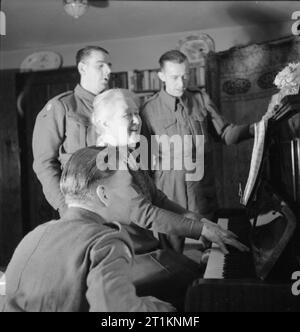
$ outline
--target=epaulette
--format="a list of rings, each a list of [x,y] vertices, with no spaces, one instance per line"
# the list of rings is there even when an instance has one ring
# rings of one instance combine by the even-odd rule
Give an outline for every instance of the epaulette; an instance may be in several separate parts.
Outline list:
[[[158,98],[159,94],[159,91],[157,92],[153,95],[148,98],[147,99],[144,104],[143,106],[147,105],[149,102],[154,100]]]
[[[53,98],[52,97],[52,101],[56,100],[60,100],[64,98],[65,97],[72,96],[70,95],[74,94],[74,91],[72,90],[68,91],[67,91],[58,95]]]
[[[54,97],[48,101],[45,107],[45,109],[48,113],[53,107],[53,103],[54,105],[56,101],[58,101],[62,104],[64,105],[66,104],[66,100],[64,100],[64,98],[68,98],[72,96],[74,93],[75,92],[71,90],[60,94]]]

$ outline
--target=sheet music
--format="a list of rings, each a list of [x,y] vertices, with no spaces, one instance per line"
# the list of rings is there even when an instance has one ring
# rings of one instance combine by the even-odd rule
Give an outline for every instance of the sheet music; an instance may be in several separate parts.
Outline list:
[[[260,122],[255,124],[255,137],[253,149],[252,153],[251,164],[248,178],[243,197],[242,196],[241,203],[246,206],[248,202],[256,182],[260,167],[262,162],[265,144],[265,139],[267,128],[267,121],[261,120]]]
[[[250,219],[250,222],[253,227],[254,223],[257,225],[255,226],[258,227],[266,225],[278,218],[283,216],[281,212],[270,210],[272,211],[266,212],[268,213],[260,214],[258,215],[256,221],[254,218]]]

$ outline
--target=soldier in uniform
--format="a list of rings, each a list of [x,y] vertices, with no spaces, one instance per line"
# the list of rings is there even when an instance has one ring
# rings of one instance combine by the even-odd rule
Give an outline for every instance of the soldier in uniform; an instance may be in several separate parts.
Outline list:
[[[150,139],[151,135],[166,135],[170,137],[179,134],[182,138],[186,135],[190,135],[194,138],[191,154],[195,154],[195,135],[204,135],[204,177],[199,181],[186,181],[186,170],[155,170],[153,174],[156,186],[166,194],[169,198],[188,210],[203,216],[209,219],[213,219],[217,208],[217,200],[213,172],[212,139],[217,135],[226,144],[233,144],[252,137],[254,133],[254,125],[236,125],[230,124],[224,120],[207,94],[201,90],[192,90],[187,88],[189,72],[189,65],[187,57],[179,51],[171,50],[162,55],[159,61],[160,69],[158,75],[164,86],[161,90],[146,102],[141,112],[142,125],[142,134]],[[173,236],[163,236],[161,240],[168,246],[178,251],[182,250],[184,239]],[[158,146],[158,159],[160,163],[163,158],[162,149]]]
[[[137,312],[175,311],[172,305],[148,295],[138,297],[133,283],[132,270],[134,255],[131,242],[127,233],[121,224],[114,220],[119,217],[125,222],[129,219],[130,211],[129,199],[133,189],[130,189],[131,178],[122,172],[109,170],[101,171],[97,168],[97,156],[100,150],[89,147],[76,151],[65,166],[61,178],[61,188],[69,208],[61,220],[44,223],[28,234],[21,242],[16,250],[6,271],[6,278],[7,282],[5,312],[119,312],[126,311]]]
[[[95,144],[96,140],[96,134],[94,128],[91,123],[90,118],[93,108],[93,103],[95,96],[107,89],[111,70],[110,58],[107,50],[97,46],[88,46],[78,51],[76,57],[76,62],[80,77],[80,83],[75,87],[74,91],[69,91],[51,99],[37,116],[33,134],[33,155],[34,159],[33,168],[38,178],[42,185],[45,196],[50,205],[62,215],[66,209],[65,200],[59,188],[59,182],[62,170],[70,155],[80,149]]]

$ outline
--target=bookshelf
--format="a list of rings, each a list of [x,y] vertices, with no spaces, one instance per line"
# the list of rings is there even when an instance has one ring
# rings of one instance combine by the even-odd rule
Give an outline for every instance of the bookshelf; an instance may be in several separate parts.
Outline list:
[[[128,89],[135,93],[139,97],[140,105],[142,105],[146,100],[157,92],[161,89],[162,84],[157,75],[158,69],[148,69],[146,70],[138,70],[118,72],[111,73],[111,76],[109,86],[111,88],[121,88]]]
[[[110,88],[119,88],[128,89],[128,72],[113,72],[115,73],[111,73],[109,85]]]
[[[136,93],[142,93],[153,92],[159,91],[162,87],[162,83],[158,77],[157,73],[159,69],[150,69],[146,70],[137,70],[130,72],[129,76],[130,84],[129,82],[130,89]],[[190,66],[189,77],[190,75],[189,82],[189,86],[194,87],[205,87],[205,67],[200,64],[194,64]]]
[[[205,87],[205,67],[201,65],[192,65],[190,66],[189,75],[190,75],[189,82],[189,86],[194,88],[196,87],[201,88]]]
[[[157,73],[159,69],[147,69],[145,70],[136,70],[129,72],[129,87],[139,98],[140,105],[143,105],[147,100],[150,97],[162,88],[162,83],[158,77]]]
[[[144,70],[134,70],[130,71],[116,72],[111,74],[110,84],[110,88],[121,88],[128,89],[135,93],[139,98],[142,105],[146,100],[157,92],[162,88],[162,83],[159,78],[157,74],[160,69],[146,69]],[[190,65],[190,70],[189,87],[205,87],[205,67],[201,65],[197,64]]]
[[[158,77],[157,72],[158,74],[158,69],[148,69],[146,70],[135,70],[130,72],[130,89],[135,92],[137,93],[141,93],[149,92],[158,91],[162,88],[162,83]]]

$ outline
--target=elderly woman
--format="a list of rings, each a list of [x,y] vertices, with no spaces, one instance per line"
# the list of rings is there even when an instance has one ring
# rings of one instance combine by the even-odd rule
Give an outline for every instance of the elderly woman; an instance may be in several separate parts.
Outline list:
[[[131,223],[127,228],[133,240],[136,253],[144,253],[157,249],[160,245],[158,241],[150,230],[160,233],[191,238],[198,239],[202,236],[211,242],[217,243],[225,253],[227,253],[226,244],[231,245],[243,251],[248,249],[237,241],[235,235],[228,231],[224,230],[217,225],[201,217],[187,211],[176,203],[168,199],[166,195],[156,188],[154,183],[146,171],[139,169],[131,153],[131,158],[127,159],[128,168],[133,178],[133,182],[139,193],[132,204]],[[133,148],[140,140],[141,120],[139,116],[139,109],[132,93],[127,90],[119,89],[113,89],[105,92],[95,98],[92,120],[98,134],[97,145],[99,146],[116,147],[120,150],[127,151],[126,147]],[[177,252],[182,252],[183,247],[173,248]]]

